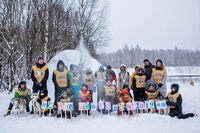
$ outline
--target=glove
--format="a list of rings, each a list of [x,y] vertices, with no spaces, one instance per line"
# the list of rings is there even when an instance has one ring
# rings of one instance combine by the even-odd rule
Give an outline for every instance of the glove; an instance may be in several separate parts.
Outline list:
[[[166,101],[166,104],[170,106],[171,105],[170,101]]]
[[[164,85],[161,83],[159,83],[158,86],[161,87]]]
[[[39,83],[37,82],[34,84],[37,86],[39,86]]]

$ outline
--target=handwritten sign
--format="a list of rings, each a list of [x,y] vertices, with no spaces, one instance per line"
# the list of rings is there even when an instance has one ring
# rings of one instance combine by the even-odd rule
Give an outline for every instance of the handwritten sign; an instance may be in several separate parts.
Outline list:
[[[68,104],[67,103],[63,103],[63,110],[66,111],[68,110]]]
[[[83,109],[87,110],[90,110],[90,106],[89,102],[86,102],[85,104],[85,108]]]
[[[128,111],[132,110],[132,103],[126,103],[126,107]]]
[[[150,105],[149,101],[145,101],[144,105],[145,103],[145,107],[143,108],[147,109],[150,109]]]
[[[138,101],[136,101],[135,104],[135,109],[140,109],[140,105]]]
[[[84,108],[85,104],[86,103],[80,102],[79,105],[79,111],[83,111],[85,107]]]
[[[135,110],[135,102],[130,103],[133,105],[131,107],[133,108],[130,110]]]
[[[167,107],[166,101],[162,101],[161,103],[161,107],[162,109],[166,109]]]
[[[99,103],[99,109],[104,109],[104,104],[101,100]]]
[[[73,104],[74,103],[68,103],[68,110],[71,111],[74,109]]]
[[[53,103],[50,101],[48,101],[48,109],[53,109]]]
[[[62,102],[57,102],[58,109],[62,110],[63,108],[63,106]]]
[[[155,100],[149,100],[150,109],[151,108],[155,108],[154,101]]]
[[[119,103],[119,109],[120,111],[124,111],[124,103]]]
[[[115,113],[116,112],[117,114],[118,110],[118,105],[113,105],[113,112]]]
[[[105,103],[106,109],[107,110],[111,110],[111,102],[107,102]]]
[[[47,107],[47,101],[42,101],[42,106],[41,107],[42,109],[46,109]]]
[[[144,102],[139,102],[140,111],[141,110],[145,109],[144,108]]]
[[[157,109],[161,109],[161,102],[160,101],[156,101],[156,107]]]
[[[91,110],[94,111],[96,110],[96,105],[93,103],[91,103]]]

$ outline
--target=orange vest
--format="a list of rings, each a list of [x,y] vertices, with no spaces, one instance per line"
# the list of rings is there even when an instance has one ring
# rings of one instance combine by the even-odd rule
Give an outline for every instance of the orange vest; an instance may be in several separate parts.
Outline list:
[[[39,68],[35,66],[32,67],[33,71],[34,71],[34,75],[36,79],[39,83],[42,81],[45,76],[45,71],[49,68],[45,65],[44,67],[40,68]]]

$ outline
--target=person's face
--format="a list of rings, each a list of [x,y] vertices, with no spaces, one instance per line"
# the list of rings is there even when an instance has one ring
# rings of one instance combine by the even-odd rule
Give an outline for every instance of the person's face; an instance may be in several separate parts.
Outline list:
[[[147,66],[149,65],[149,62],[148,61],[144,61],[144,65]]]
[[[83,86],[82,89],[84,91],[88,90],[87,89],[86,86]]]
[[[157,67],[161,67],[162,63],[161,65],[161,62],[158,61],[156,64]]]
[[[175,88],[171,88],[171,91],[174,92],[175,92]]]
[[[62,69],[64,67],[63,64],[60,64],[59,67],[59,69]]]
[[[112,71],[110,70],[112,69],[107,69],[108,72]]]
[[[111,85],[111,81],[107,81],[106,84],[106,85],[110,86]]]
[[[67,95],[63,95],[64,98],[68,96]]]
[[[121,66],[121,70],[124,71],[125,69],[124,65],[122,68]]]
[[[142,74],[142,70],[138,70],[140,71],[137,73]]]
[[[74,67],[74,71],[77,71],[77,67]]]
[[[149,89],[150,91],[154,91],[154,86],[150,86]]]
[[[43,91],[41,94],[40,92],[40,96],[44,96],[44,95]]]
[[[21,88],[24,88],[25,86],[25,84],[21,84]]]
[[[41,58],[38,62],[39,64],[43,64],[44,62],[43,58],[42,60]]]
[[[128,99],[129,98],[129,94],[125,93],[123,95],[124,99]]]

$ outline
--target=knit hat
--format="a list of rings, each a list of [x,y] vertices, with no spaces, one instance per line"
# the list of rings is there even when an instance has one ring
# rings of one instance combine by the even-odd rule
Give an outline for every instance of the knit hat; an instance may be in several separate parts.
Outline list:
[[[162,60],[160,59],[159,58],[156,62],[156,63],[159,62],[162,64],[163,64]]]
[[[144,62],[146,61],[149,62],[149,60],[148,59],[144,59],[143,63]]]
[[[41,56],[39,56],[38,59],[38,61],[42,59],[43,60],[45,59]]]
[[[109,66],[108,64],[107,69],[111,69],[112,68],[110,64]]]
[[[171,86],[171,90],[173,87],[175,90],[174,94],[175,93],[179,91],[179,84],[172,84]]]
[[[67,91],[62,91],[61,94],[61,96],[67,95]]]

